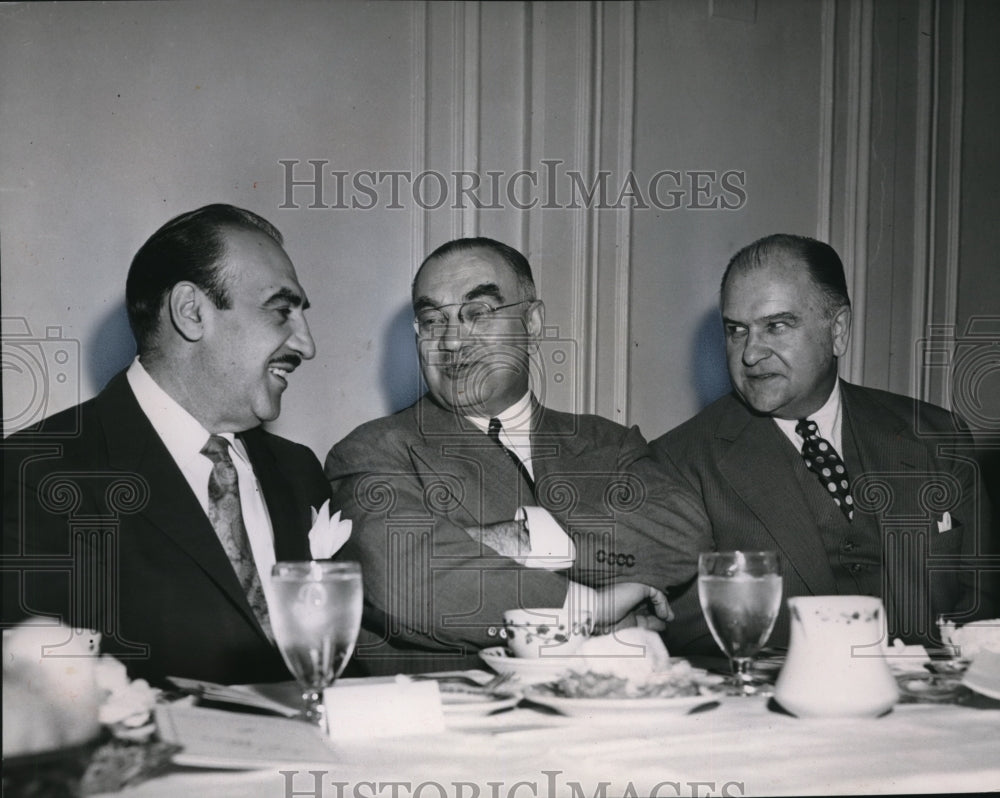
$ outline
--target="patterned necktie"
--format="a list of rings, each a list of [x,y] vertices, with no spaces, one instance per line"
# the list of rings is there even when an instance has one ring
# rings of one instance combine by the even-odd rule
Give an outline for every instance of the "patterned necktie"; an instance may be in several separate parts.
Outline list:
[[[212,435],[201,451],[213,464],[208,484],[209,506],[209,519],[234,569],[254,614],[270,641],[274,639],[269,619],[266,600],[243,519],[239,493],[238,474],[228,451],[229,443],[227,439],[218,435]]]
[[[806,465],[817,477],[849,521],[853,519],[853,500],[849,491],[850,481],[843,462],[833,446],[819,435],[818,426],[814,420],[800,419],[796,426],[796,432],[803,438],[802,455]]]
[[[535,486],[533,478],[520,458],[500,440],[500,433],[502,425],[499,419],[494,417],[490,419],[487,433],[490,439],[503,450],[516,466],[519,472],[534,494]]]

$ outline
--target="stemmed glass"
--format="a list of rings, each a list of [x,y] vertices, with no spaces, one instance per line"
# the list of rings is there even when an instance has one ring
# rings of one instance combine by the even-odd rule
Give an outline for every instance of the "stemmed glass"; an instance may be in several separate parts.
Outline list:
[[[323,693],[341,673],[353,652],[360,627],[362,611],[362,583],[360,565],[354,562],[310,561],[285,561],[273,565],[271,580],[272,592],[269,613],[276,642],[287,665],[302,689],[304,709],[301,717],[328,732],[328,723],[323,704]]]
[[[782,592],[779,557],[774,551],[730,551],[701,553],[699,557],[698,591],[702,610],[714,639],[731,661],[732,675],[727,695],[750,695],[764,692],[764,683],[754,679],[751,671],[753,659],[770,636],[779,611]]]

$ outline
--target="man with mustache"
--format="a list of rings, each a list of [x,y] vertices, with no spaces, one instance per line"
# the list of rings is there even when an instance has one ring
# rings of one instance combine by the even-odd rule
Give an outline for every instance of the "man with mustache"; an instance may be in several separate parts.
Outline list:
[[[630,621],[660,629],[669,614],[663,590],[693,578],[703,528],[696,503],[683,490],[672,488],[651,459],[640,433],[596,416],[562,413],[541,405],[530,389],[529,361],[543,333],[544,305],[537,297],[528,261],[516,250],[486,237],[447,242],[424,259],[411,288],[416,341],[428,394],[398,414],[362,425],[332,449],[325,464],[335,501],[356,525],[343,555],[363,562],[365,585],[365,626],[377,639],[360,644],[354,657],[372,672],[481,666],[476,652],[503,642],[497,635],[505,609],[565,607],[604,630],[631,613]]]
[[[309,304],[277,229],[255,213],[217,203],[177,216],[154,233],[133,258],[126,285],[127,310],[139,355],[95,397],[4,441],[4,623],[48,613],[77,628],[93,628],[103,634],[102,650],[122,658],[133,677],[185,676],[227,684],[290,679],[274,641],[265,601],[274,560],[310,559],[311,508],[320,508],[330,495],[319,462],[308,448],[268,433],[260,425],[277,417],[290,374],[316,351],[304,313]]]
[[[652,443],[653,450],[674,478],[684,480],[699,493],[718,550],[777,550],[782,558],[785,596],[855,594],[881,596],[886,607],[888,637],[933,646],[941,644],[935,624],[941,614],[960,623],[979,617],[996,617],[995,567],[987,556],[997,551],[991,534],[989,502],[975,458],[973,441],[962,421],[940,408],[899,395],[838,380],[838,360],[847,350],[851,329],[851,308],[842,262],[831,246],[807,237],[777,234],[756,241],[734,254],[722,278],[721,307],[729,371],[734,391]],[[693,588],[672,599],[677,618],[666,632],[671,653],[716,652]],[[789,621],[784,602],[769,643],[779,647],[788,645]]]

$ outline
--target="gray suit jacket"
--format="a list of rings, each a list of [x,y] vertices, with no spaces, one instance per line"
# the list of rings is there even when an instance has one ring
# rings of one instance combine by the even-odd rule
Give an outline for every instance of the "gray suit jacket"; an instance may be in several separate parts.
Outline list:
[[[956,418],[940,408],[891,393],[841,382],[845,435],[852,429],[860,463],[847,463],[858,512],[874,513],[883,539],[883,598],[888,606],[919,606],[923,614],[922,633],[903,635],[915,642],[933,642],[935,615],[948,612],[960,622],[996,612],[995,588],[984,557],[997,549],[990,527],[989,503],[973,453],[972,438]],[[655,456],[675,479],[682,479],[699,494],[717,549],[778,550],[783,561],[784,597],[838,593],[832,568],[817,529],[816,515],[800,485],[800,480],[816,480],[806,469],[798,452],[769,417],[753,414],[735,394],[729,394],[651,444]],[[716,651],[699,609],[696,585],[674,597],[672,605],[678,617],[667,629],[668,646],[673,653]],[[787,611],[784,606],[770,644],[787,646]],[[946,510],[951,516],[951,530],[939,533],[937,524]],[[893,564],[885,562],[891,550]]]
[[[576,541],[577,560],[568,577],[594,587],[617,580],[643,582],[663,589],[692,579],[706,526],[694,496],[669,482],[650,456],[640,433],[596,416],[561,413],[537,406],[531,425],[535,497],[504,452],[464,418],[444,410],[426,396],[405,411],[362,425],[332,449],[325,464],[335,503],[354,524],[351,538],[340,557],[362,561],[365,585],[365,628],[373,635],[360,645],[356,657],[372,671],[474,666],[478,649],[503,643],[495,635],[504,610],[520,607],[559,607],[565,602],[567,573],[526,568],[474,542],[465,528],[512,520],[518,506],[535,504],[547,508]]]

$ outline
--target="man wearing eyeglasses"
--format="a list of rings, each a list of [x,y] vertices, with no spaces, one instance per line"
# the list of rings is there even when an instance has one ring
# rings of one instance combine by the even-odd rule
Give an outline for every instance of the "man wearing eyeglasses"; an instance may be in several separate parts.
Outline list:
[[[660,629],[670,613],[663,591],[693,579],[705,524],[691,495],[668,481],[651,459],[640,433],[596,416],[566,414],[542,406],[530,391],[529,364],[543,330],[544,303],[536,297],[530,266],[521,253],[488,237],[452,240],[429,255],[418,270],[412,292],[416,338],[427,394],[407,410],[363,425],[331,449],[325,465],[336,503],[354,523],[353,536],[341,556],[362,561],[365,583],[365,627],[377,640],[360,646],[355,657],[372,672],[474,667],[480,649],[503,643],[497,634],[505,610],[520,608],[567,608],[575,618],[604,630],[623,620]]]

